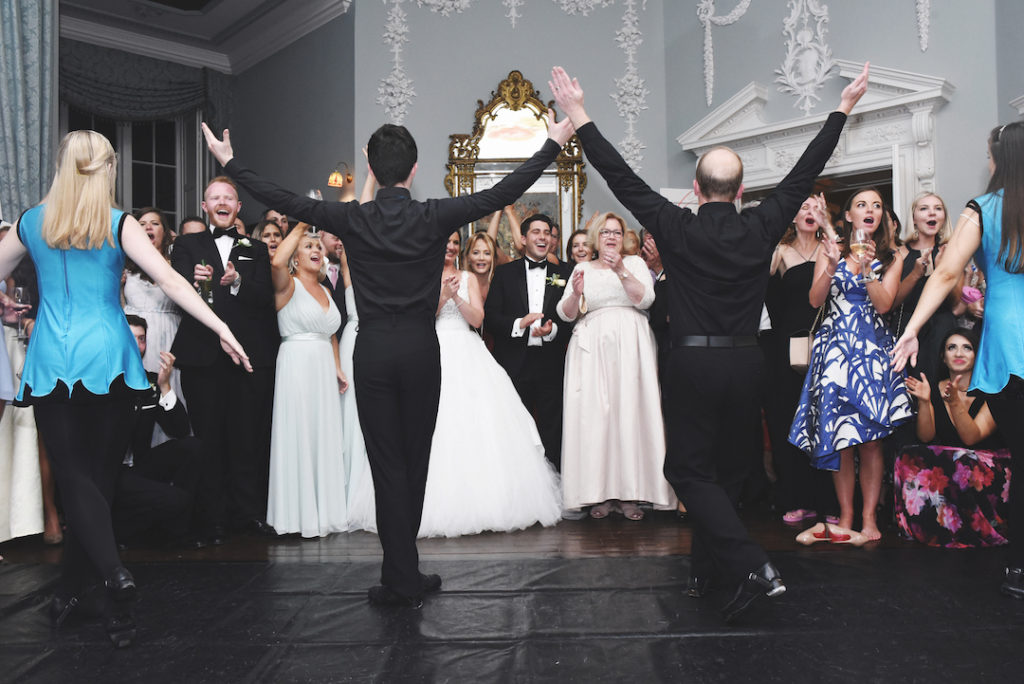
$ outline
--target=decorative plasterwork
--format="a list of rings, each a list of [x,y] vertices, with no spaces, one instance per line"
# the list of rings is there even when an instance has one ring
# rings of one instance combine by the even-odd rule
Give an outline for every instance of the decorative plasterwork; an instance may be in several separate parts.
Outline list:
[[[955,89],[946,79],[872,65],[868,88],[846,125],[835,152],[826,165],[824,175],[841,175],[894,168],[894,154],[898,156],[895,166],[900,178],[893,178],[906,198],[935,188],[935,138],[934,111],[950,99]],[[682,148],[698,155],[717,145],[727,145],[738,153],[744,163],[744,185],[751,190],[774,187],[786,174],[820,128],[827,114],[768,124],[764,119],[763,112],[769,88],[756,83],[750,83],[676,139]],[[837,59],[840,77],[852,81],[862,70],[862,63]]]
[[[626,60],[626,71],[623,77],[615,79],[617,91],[611,95],[617,104],[619,115],[626,121],[627,135],[619,144],[619,151],[636,173],[640,171],[643,158],[642,150],[646,147],[636,136],[636,123],[642,110],[647,108],[646,97],[649,92],[639,74],[636,57],[637,48],[642,44],[643,38],[638,26],[637,0],[625,0],[626,10],[623,16],[621,28],[616,31],[616,41],[625,54]]]
[[[415,94],[411,79],[406,75],[402,61],[403,46],[408,40],[409,28],[405,11],[401,7],[403,0],[392,0],[388,13],[383,38],[392,53],[392,71],[380,81],[376,103],[384,107],[389,123],[400,125],[404,122],[404,118]]]
[[[510,21],[513,28],[515,28],[517,20],[522,17],[518,9],[523,6],[525,0],[503,0],[503,4],[508,10],[506,16]]]
[[[924,52],[928,50],[930,19],[930,0],[915,0],[916,4],[916,13],[918,32],[920,50]]]
[[[352,0],[324,0],[320,2],[290,3],[283,11],[270,13],[233,39],[228,50],[202,48],[195,45],[156,37],[141,38],[137,32],[76,17],[60,16],[60,37],[194,67],[211,69],[227,74],[238,74],[288,46],[309,33],[348,11]]]
[[[586,16],[597,7],[606,7],[614,2],[614,0],[552,0],[560,5],[561,9],[568,14],[581,14]]]
[[[775,73],[779,75],[775,80],[781,92],[795,95],[797,100],[794,106],[801,108],[807,117],[819,99],[817,92],[823,86],[835,64],[831,51],[825,40],[829,20],[828,7],[817,0],[791,0],[788,4],[790,12],[784,23],[783,33],[786,37],[786,55],[780,68]]]
[[[697,9],[697,15],[704,28],[704,68],[706,99],[707,105],[711,105],[713,94],[714,70],[713,50],[711,25],[723,26],[735,23],[747,10],[750,4],[750,0],[740,0],[736,7],[728,14],[723,16],[715,16],[714,0],[700,0]]]
[[[1022,95],[1014,99],[1009,102],[1009,105],[1017,110],[1018,115],[1024,116],[1024,95]]]
[[[460,13],[469,8],[472,4],[473,0],[416,0],[419,7],[427,6],[431,11],[438,13],[446,17],[453,13]]]

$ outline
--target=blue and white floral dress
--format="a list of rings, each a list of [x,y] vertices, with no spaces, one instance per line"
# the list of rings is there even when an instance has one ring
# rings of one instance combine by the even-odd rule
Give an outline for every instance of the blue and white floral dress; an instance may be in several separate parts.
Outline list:
[[[846,260],[841,260],[832,279],[827,311],[814,339],[810,363],[789,437],[791,443],[808,453],[812,465],[823,470],[839,471],[841,449],[887,437],[900,424],[913,416],[913,407],[901,373],[893,372],[889,354],[895,344],[891,334],[869,299],[865,285],[857,282],[858,276],[850,272]],[[871,266],[877,271],[881,264],[876,260]]]

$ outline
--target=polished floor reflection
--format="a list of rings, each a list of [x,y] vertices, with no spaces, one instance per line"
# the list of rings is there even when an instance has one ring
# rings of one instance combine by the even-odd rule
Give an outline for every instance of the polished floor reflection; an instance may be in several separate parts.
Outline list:
[[[238,537],[222,548],[188,553],[140,548],[125,552],[142,590],[138,606],[140,636],[133,648],[114,652],[98,624],[52,631],[46,618],[46,602],[57,571],[53,554],[34,539],[0,544],[6,561],[0,568],[0,681],[295,682],[321,681],[530,682],[677,681],[1018,681],[1023,667],[1024,605],[998,595],[1000,550],[961,551],[929,549],[896,539],[891,529],[883,543],[859,549],[833,546],[798,547],[791,541],[796,530],[766,519],[748,521],[756,537],[771,549],[790,590],[734,628],[724,626],[718,610],[730,597],[722,590],[698,601],[684,596],[690,530],[669,514],[657,514],[638,524],[617,519],[563,523],[553,529],[423,542],[424,570],[442,574],[445,588],[418,611],[373,609],[365,601],[365,589],[377,579],[378,553],[373,535],[340,535],[321,541]]]

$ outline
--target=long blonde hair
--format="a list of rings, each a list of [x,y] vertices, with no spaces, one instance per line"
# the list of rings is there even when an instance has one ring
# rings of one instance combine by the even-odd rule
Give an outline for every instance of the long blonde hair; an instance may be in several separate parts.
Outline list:
[[[61,142],[57,157],[56,172],[50,190],[44,199],[45,207],[42,235],[49,246],[61,249],[88,249],[101,248],[104,242],[114,245],[110,211],[114,203],[114,182],[116,175],[116,154],[106,137],[90,129],[69,132]]]

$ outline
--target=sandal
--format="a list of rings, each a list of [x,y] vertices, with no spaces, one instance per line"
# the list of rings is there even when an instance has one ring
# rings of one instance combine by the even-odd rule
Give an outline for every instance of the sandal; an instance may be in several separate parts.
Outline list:
[[[817,517],[817,512],[809,509],[797,509],[786,512],[783,516],[783,522],[788,523],[798,523],[808,519],[812,519]]]
[[[641,521],[644,517],[644,513],[642,509],[634,503],[630,502],[620,502],[620,510],[625,518],[632,521]]]
[[[613,506],[612,501],[606,501],[590,508],[589,514],[592,519],[602,519],[607,517],[612,510]]]

